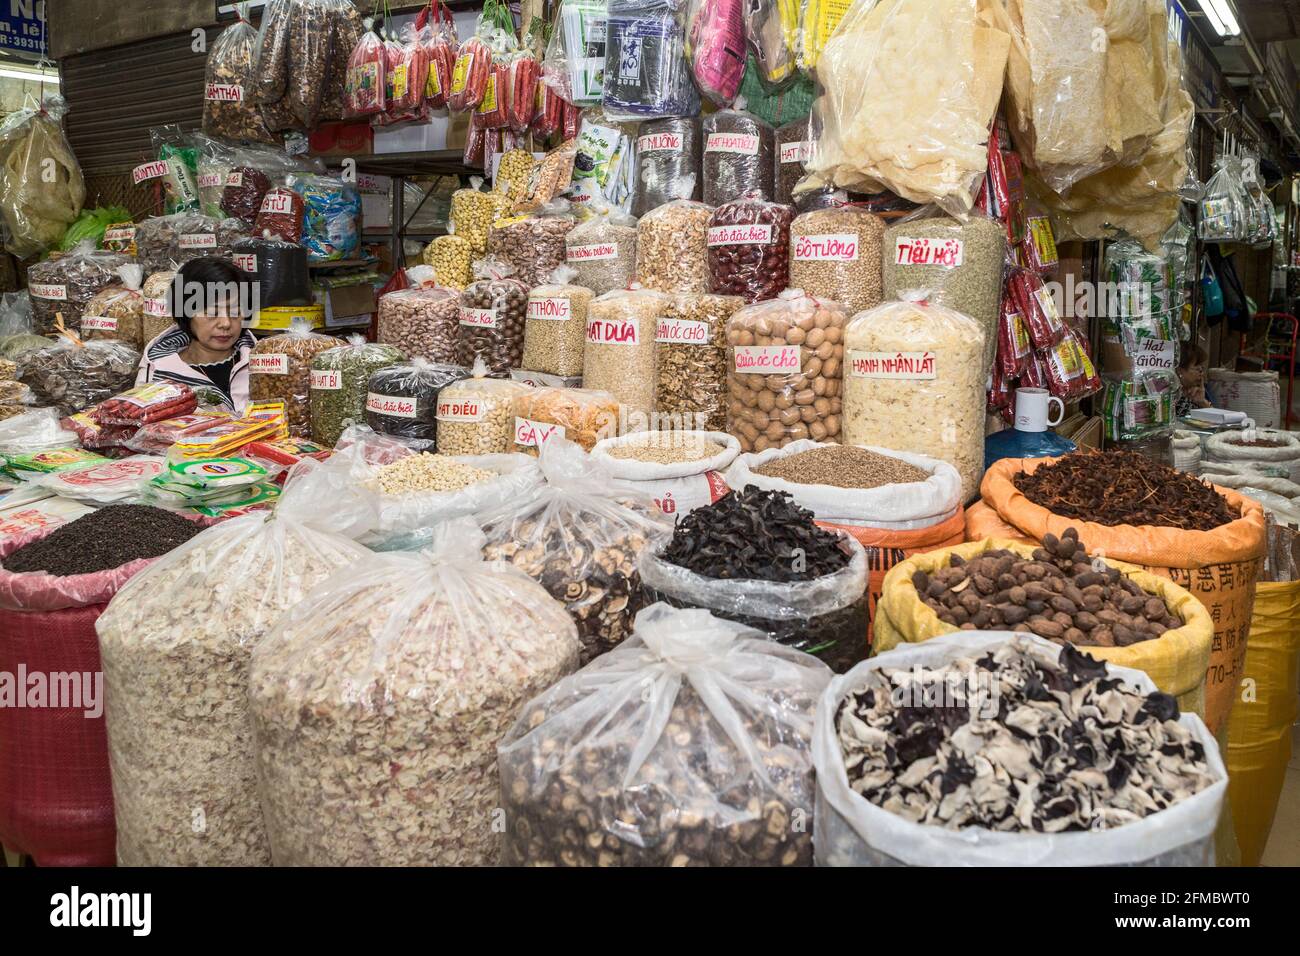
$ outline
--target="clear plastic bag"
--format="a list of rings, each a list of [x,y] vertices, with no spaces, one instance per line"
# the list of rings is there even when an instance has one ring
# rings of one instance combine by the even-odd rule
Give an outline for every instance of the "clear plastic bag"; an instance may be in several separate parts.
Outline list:
[[[270,129],[277,130],[284,128],[281,124],[287,112],[279,106],[288,91],[290,51],[290,20],[294,0],[268,0],[262,12],[255,55],[254,69],[256,100]]]
[[[425,27],[421,35],[429,57],[430,64],[426,87],[426,103],[432,109],[445,108],[447,104],[458,50],[460,45],[450,11],[443,2],[435,8],[434,22]]]
[[[644,122],[640,127],[637,142],[637,165],[635,198],[632,212],[640,217],[666,203],[678,199],[700,199],[702,192],[701,159],[701,130],[699,117],[674,117]]]
[[[509,198],[505,193],[481,190],[482,179],[471,177],[471,186],[454,192],[451,199],[449,216],[452,233],[467,242],[473,255],[481,256],[486,252],[489,233],[494,222],[505,214],[509,206]]]
[[[339,339],[313,332],[307,322],[297,320],[288,332],[260,339],[249,356],[249,395],[252,402],[283,402],[285,406],[285,420],[291,433],[298,437],[306,437],[311,429],[310,404],[312,361],[318,353],[339,346]]]
[[[18,379],[30,387],[38,402],[56,407],[63,416],[83,410],[127,389],[134,383],[141,353],[128,344],[113,340],[92,341],[81,345],[60,337],[50,348],[25,351],[18,358]]]
[[[1216,171],[1207,184],[1205,193],[1199,204],[1197,236],[1200,241],[1243,242],[1248,240],[1247,211],[1249,200],[1242,178],[1240,160],[1234,156],[1221,155],[1215,159]]]
[[[226,181],[234,164],[236,151],[225,144],[204,134],[194,134],[199,147],[197,165],[197,182],[199,193],[199,211],[208,216],[224,217],[221,207]]]
[[[655,410],[655,340],[658,323],[671,300],[667,294],[639,288],[609,292],[593,300],[588,308],[587,335],[583,366],[583,384],[585,388],[601,390],[613,395],[629,416],[639,413],[646,416]]]
[[[497,258],[511,270],[508,274],[529,287],[545,283],[556,268],[566,263],[566,238],[576,225],[576,219],[569,212],[568,203],[556,202],[535,215],[503,219],[493,225],[488,235],[488,256]]]
[[[175,327],[172,301],[173,297],[172,286],[176,274],[173,270],[152,273],[147,277],[142,287],[143,306],[142,311],[142,337],[144,344],[143,351],[147,353],[148,346],[158,337]]]
[[[199,211],[200,202],[197,178],[198,150],[192,135],[183,132],[178,124],[170,124],[150,130],[150,135],[158,160],[165,164],[165,172],[162,178],[164,201],[164,212],[169,215],[178,213]]]
[[[146,219],[137,226],[137,258],[147,275],[176,268],[194,259],[207,256],[232,258],[234,241],[249,237],[248,227],[242,220],[233,218],[221,219],[192,212]]]
[[[656,373],[655,407],[657,412],[684,423],[682,427],[711,431],[724,431],[727,424],[728,393],[727,374],[727,322],[744,304],[743,298],[693,293],[676,295],[668,302],[657,326],[655,353]]]
[[[619,408],[617,400],[608,392],[586,388],[543,387],[539,388],[525,388],[512,402],[513,422],[512,451],[535,456],[552,440],[565,437],[589,452],[597,442],[617,434],[619,423]]]
[[[255,100],[254,77],[257,31],[236,11],[237,21],[224,30],[209,49],[205,77],[205,95],[202,125],[203,132],[211,136],[220,136],[230,140],[247,140],[274,144],[279,138],[268,129]]]
[[[843,442],[847,444],[876,447],[918,454],[950,463],[962,478],[962,502],[976,498],[984,469],[985,397],[985,331],[974,319],[944,306],[928,303],[925,291],[908,291],[905,301],[887,302],[856,317],[844,332]]]
[[[342,179],[306,173],[291,173],[285,182],[291,190],[302,198],[304,205],[302,245],[306,246],[310,262],[334,261],[356,257],[361,247],[361,204],[360,195],[355,185]]]
[[[487,366],[480,359],[475,362],[470,378],[447,385],[439,396],[437,408],[437,442],[442,453],[454,455],[488,455],[505,454],[515,450],[516,425],[513,404],[516,398],[530,391],[530,386],[510,380],[487,377]]]
[[[714,207],[754,194],[766,200],[774,198],[774,175],[776,162],[775,129],[760,118],[741,109],[724,109],[708,115],[702,121],[703,147],[703,197],[706,204]]]
[[[529,294],[525,327],[522,367],[531,371],[568,377],[582,375],[588,311],[594,295],[590,288],[569,284],[575,277],[573,268],[563,267],[552,276],[552,283],[535,287]]]
[[[729,409],[727,431],[736,436],[745,452],[759,452],[810,437],[817,441],[841,441],[841,387],[847,361],[843,334],[850,317],[839,303],[814,298],[797,289],[788,289],[775,299],[745,307],[733,315],[727,324]]]
[[[119,281],[117,269],[129,263],[129,259],[121,254],[98,251],[88,240],[68,254],[34,264],[28,270],[28,290],[31,298],[33,330],[38,334],[46,335],[54,332],[60,315],[64,328],[74,332],[80,331],[80,321],[86,306],[101,290]]]
[[[823,91],[814,104],[814,128],[820,133],[800,192],[824,186],[873,193],[886,189],[913,202],[938,204],[951,214],[963,215],[972,209],[986,168],[988,131],[999,102],[1010,40],[1003,6],[995,0],[935,0],[919,4],[897,0],[855,0],[833,33],[826,33],[815,73]],[[809,4],[830,10],[825,0],[809,0]],[[810,36],[805,19],[805,60]]]
[[[50,450],[77,447],[78,435],[61,424],[61,415],[57,409],[45,407],[32,410],[0,422],[0,455],[8,456],[32,454]]]
[[[406,357],[401,350],[392,346],[365,342],[364,337],[355,334],[344,344],[318,353],[311,360],[310,395],[311,439],[321,445],[333,446],[347,426],[369,420],[367,410],[370,379],[375,372],[404,361]]]
[[[637,234],[637,281],[647,288],[670,293],[708,292],[709,283],[707,248],[707,231],[712,208],[704,203],[684,199],[670,201],[650,211],[639,220]]]
[[[720,295],[739,295],[748,303],[773,299],[790,284],[790,230],[793,213],[792,207],[745,196],[714,208],[708,227],[708,258],[711,292]]]
[[[599,295],[618,289],[624,289],[635,280],[636,264],[636,221],[632,218],[603,208],[590,218],[575,227],[565,237],[567,266],[576,272],[571,281]]]
[[[4,156],[0,174],[0,210],[6,227],[5,248],[18,258],[25,258],[55,245],[81,212],[86,193],[82,172],[62,129],[66,106],[62,98],[55,96],[38,103],[32,100],[6,117],[0,125],[0,155]]]
[[[540,583],[573,616],[582,646],[581,661],[584,665],[620,644],[630,632],[633,619],[642,604],[641,584],[636,572],[636,555],[670,535],[673,526],[648,495],[617,487],[608,471],[573,442],[559,438],[547,442],[538,459],[545,482],[526,499],[509,502],[479,516],[487,540],[483,557],[508,562]]]
[[[746,38],[743,0],[691,0],[686,14],[687,44],[686,52],[694,81],[703,95],[717,106],[729,107],[739,91],[746,64]]]
[[[843,303],[851,315],[880,304],[882,296],[881,264],[885,225],[879,216],[851,205],[812,210],[797,216],[790,225],[791,250],[790,285],[813,296]]]
[[[512,368],[518,368],[522,357],[529,286],[513,277],[513,269],[497,260],[485,259],[475,263],[475,280],[461,293],[456,358],[456,364],[469,368],[481,357],[490,374],[504,375]]]
[[[677,610],[658,603],[639,613],[631,639],[526,705],[498,749],[505,828],[501,862],[506,865],[613,866],[810,866],[813,859],[811,801],[815,793],[811,741],[814,708],[831,675],[817,660],[757,636],[755,632],[698,610]]]
[[[117,272],[120,281],[102,289],[87,302],[81,318],[81,334],[86,341],[105,338],[123,340],[138,350],[143,348],[143,298],[141,289],[143,276],[140,266],[131,264],[118,267]]]
[[[543,62],[542,81],[567,102],[579,106],[593,105],[601,100],[606,59],[607,15],[607,0],[562,0]]]
[[[444,288],[427,289],[413,288],[388,293],[380,297],[378,308],[378,342],[400,348],[410,357],[438,363],[455,363],[459,331],[459,297],[453,290]]]
[[[530,23],[522,47],[509,58],[507,87],[509,94],[507,117],[509,128],[519,134],[526,133],[532,122],[540,83],[541,65],[539,52],[542,46],[543,21],[536,17]]]
[[[457,291],[462,290],[471,280],[471,269],[473,254],[469,244],[464,238],[453,234],[437,237],[430,242],[422,254],[422,262],[434,268],[438,284]]]
[[[745,27],[749,50],[759,79],[769,88],[778,89],[796,77],[796,56],[799,45],[799,0],[750,0],[744,4]]]
[[[496,862],[499,838],[491,818],[500,801],[495,749],[525,702],[576,668],[577,649],[572,622],[539,586],[515,570],[483,562],[477,554],[483,536],[467,521],[443,527],[430,553],[380,555],[358,571],[338,574],[285,618],[254,654],[249,687],[259,781],[274,860],[280,865],[490,865]],[[314,714],[310,727],[301,720],[304,707]]]
[[[497,30],[487,6],[480,15],[475,34],[461,43],[453,66],[451,82],[447,99],[447,108],[453,112],[468,112],[479,106],[483,99],[491,69],[493,52],[491,42]]]
[[[467,377],[469,373],[457,365],[431,363],[418,358],[408,363],[399,363],[376,369],[370,376],[364,401],[366,424],[376,432],[401,438],[413,448],[423,451],[436,452],[440,394],[449,386]]]
[[[277,239],[284,242],[295,244],[300,243],[302,238],[305,205],[301,197],[291,189],[284,187],[273,187],[264,194],[254,227],[255,234],[265,239]]]
[[[660,547],[646,547],[637,563],[649,601],[665,601],[677,607],[699,608],[758,631],[777,643],[815,656],[834,672],[844,673],[868,654],[867,555],[862,545],[846,532],[836,532],[851,561],[839,570],[809,581],[786,583],[741,578],[727,579],[707,577],[663,560]]]
[[[318,119],[322,123],[346,119],[346,90],[350,55],[366,32],[361,14],[350,0],[330,0],[329,11],[331,24],[330,41],[330,54]]]
[[[388,108],[387,95],[387,60],[383,39],[374,31],[372,20],[366,19],[365,32],[350,54],[347,70],[345,101],[346,116],[350,119],[366,117],[381,114]]]
[[[113,781],[120,865],[270,865],[271,855],[256,787],[253,744],[248,711],[248,673],[251,654],[281,616],[333,572],[374,557],[339,533],[338,512],[296,491],[292,476],[274,512],[232,518],[210,528],[153,564],[122,589],[97,622],[104,668],[109,752]]]
[[[685,53],[686,37],[678,0],[607,0],[605,62],[601,102],[607,116],[614,120],[638,120],[697,114],[700,108],[699,93],[693,84]]]
[[[398,60],[392,74],[392,94],[387,107],[388,118],[393,121],[403,118],[418,119],[428,85],[429,61],[427,51],[421,43],[413,24],[406,24],[401,29]]]

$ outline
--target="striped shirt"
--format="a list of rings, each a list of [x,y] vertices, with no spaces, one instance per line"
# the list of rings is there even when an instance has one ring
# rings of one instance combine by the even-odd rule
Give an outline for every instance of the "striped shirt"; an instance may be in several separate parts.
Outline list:
[[[256,341],[251,331],[245,329],[235,345],[235,361],[231,372],[229,388],[223,388],[207,376],[200,367],[191,366],[180,354],[191,342],[189,335],[175,325],[154,339],[146,346],[137,377],[136,385],[162,381],[183,384],[195,389],[207,389],[220,395],[225,405],[237,414],[242,414],[249,403],[249,355]]]

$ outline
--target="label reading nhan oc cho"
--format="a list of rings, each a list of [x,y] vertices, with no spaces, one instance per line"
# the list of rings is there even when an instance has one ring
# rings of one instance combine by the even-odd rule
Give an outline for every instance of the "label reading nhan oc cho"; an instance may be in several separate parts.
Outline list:
[[[656,332],[656,342],[672,344],[707,345],[710,341],[710,328],[707,322],[664,317],[658,320]]]
[[[371,392],[367,396],[366,407],[368,411],[387,416],[406,418],[416,418],[416,402],[413,397],[389,396]]]
[[[931,351],[903,352],[885,352],[849,350],[849,371],[852,376],[870,378],[930,380],[937,378],[935,353]]]
[[[774,346],[734,346],[733,369],[737,374],[792,374],[802,372],[801,347],[797,345],[778,345]]]

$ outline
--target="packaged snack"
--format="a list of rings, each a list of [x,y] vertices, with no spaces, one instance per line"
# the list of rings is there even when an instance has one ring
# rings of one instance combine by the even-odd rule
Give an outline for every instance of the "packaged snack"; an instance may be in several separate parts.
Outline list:
[[[197,400],[194,393],[188,386],[169,382],[156,382],[137,386],[99,403],[95,413],[97,420],[104,424],[141,426],[146,424],[187,414],[197,408]]]
[[[307,248],[310,262],[319,262],[353,258],[360,250],[361,208],[360,196],[354,184],[336,178],[311,174],[293,173],[287,179],[287,186],[301,198],[304,204],[302,244]]]
[[[542,80],[565,101],[578,107],[595,104],[600,101],[603,89],[606,60],[607,14],[607,0],[562,0],[555,27],[548,42],[542,70]],[[572,135],[566,132],[566,140]]]
[[[693,78],[700,91],[716,106],[729,107],[739,91],[746,64],[745,26],[742,0],[691,0],[686,16],[687,30],[686,54],[689,59]]]
[[[699,94],[692,82],[685,55],[686,35],[678,4],[668,0],[608,0],[607,9],[602,105],[609,118],[617,120],[634,120],[693,115],[699,112]]]

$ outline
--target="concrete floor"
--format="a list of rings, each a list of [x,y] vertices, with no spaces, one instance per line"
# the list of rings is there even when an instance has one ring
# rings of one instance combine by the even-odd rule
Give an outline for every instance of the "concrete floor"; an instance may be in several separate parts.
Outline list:
[[[1267,845],[1261,863],[1265,866],[1281,866],[1300,867],[1300,722],[1292,728],[1293,738],[1292,754]]]

